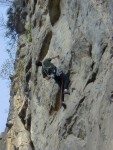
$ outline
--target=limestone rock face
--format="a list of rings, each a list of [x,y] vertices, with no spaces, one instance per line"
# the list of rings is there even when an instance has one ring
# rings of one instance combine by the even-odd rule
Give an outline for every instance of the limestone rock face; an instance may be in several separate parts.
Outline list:
[[[111,93],[113,90],[113,59],[111,55],[113,43],[112,39],[113,31],[113,27],[112,23],[113,19],[113,0],[24,0],[23,3],[27,10],[24,28],[25,29],[24,33],[19,35],[18,46],[15,63],[15,73],[11,85],[11,92],[9,116],[7,122],[7,150],[113,150],[113,104],[110,100]],[[61,66],[66,74],[67,73],[70,79],[70,83],[69,87],[70,91],[70,96],[65,94],[65,102],[67,106],[67,109],[61,108],[60,99],[61,94],[58,87],[53,80],[47,81],[42,78],[41,69],[36,67],[35,63],[37,59],[42,61],[46,58],[51,57],[59,54],[60,60],[54,60],[53,62],[57,67]]]
[[[7,131],[6,131],[0,134],[0,150],[7,150],[7,141],[6,138],[7,140],[6,134],[7,136]]]

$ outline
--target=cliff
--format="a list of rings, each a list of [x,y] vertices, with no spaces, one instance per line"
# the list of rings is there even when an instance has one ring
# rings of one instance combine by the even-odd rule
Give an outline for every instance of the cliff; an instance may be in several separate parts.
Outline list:
[[[19,10],[17,26],[17,30],[19,34],[18,45],[15,63],[15,73],[11,80],[10,107],[9,114],[6,126],[7,126],[7,147],[1,150],[79,150],[113,150],[113,104],[110,100],[111,93],[113,90],[113,67],[111,54],[113,43],[112,39],[113,31],[113,27],[112,23],[113,17],[113,12],[112,8],[113,4],[113,0],[20,0],[22,1],[16,0],[16,6]],[[46,58],[60,54],[60,60],[54,60],[53,63],[57,66],[61,65],[65,73],[67,73],[70,79],[70,83],[69,87],[70,91],[70,96],[65,94],[65,102],[68,108],[64,109],[62,106],[61,108],[60,99],[61,94],[58,87],[53,80],[47,81],[42,77],[41,68],[37,68],[35,63],[38,58],[42,61]]]

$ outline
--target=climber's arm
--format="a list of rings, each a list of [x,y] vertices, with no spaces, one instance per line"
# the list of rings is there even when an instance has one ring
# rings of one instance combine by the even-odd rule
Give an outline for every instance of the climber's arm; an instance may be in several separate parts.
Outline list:
[[[51,57],[51,61],[52,60],[56,58],[60,59],[59,58],[59,55],[53,57]]]
[[[50,80],[52,78],[48,76],[45,77],[46,80]]]

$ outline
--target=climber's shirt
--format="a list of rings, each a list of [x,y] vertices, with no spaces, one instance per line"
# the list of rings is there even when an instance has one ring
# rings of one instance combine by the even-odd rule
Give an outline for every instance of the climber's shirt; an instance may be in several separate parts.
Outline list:
[[[56,68],[52,62],[51,64],[51,60],[53,59],[50,58],[45,59],[42,63],[42,74],[44,79],[46,76],[52,76],[50,77],[54,78],[56,70]]]

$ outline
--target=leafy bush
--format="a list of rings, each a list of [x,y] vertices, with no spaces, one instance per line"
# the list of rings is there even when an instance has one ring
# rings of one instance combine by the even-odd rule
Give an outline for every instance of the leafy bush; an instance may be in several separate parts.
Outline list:
[[[5,64],[4,62],[0,71],[0,77],[4,79],[9,79],[9,77],[12,73],[13,75],[13,69],[14,71],[13,66],[13,64],[11,60],[10,59],[6,59],[8,60],[5,60]]]
[[[7,12],[7,14],[8,18],[6,26],[7,30],[6,33],[6,37],[11,39],[11,40],[15,41],[17,37],[16,26],[16,14],[14,5],[12,4],[9,8]]]
[[[9,59],[6,59],[2,65],[0,69],[0,77],[3,79],[9,79],[9,77],[12,73],[13,75],[14,69],[14,63],[16,48],[17,43],[18,35],[16,31],[15,20],[16,19],[15,16],[15,7],[13,3],[12,2],[7,11],[7,18],[8,16],[7,22],[3,24],[5,28],[5,36],[7,40],[6,39],[7,43],[6,42],[8,49],[6,50],[9,55]]]

